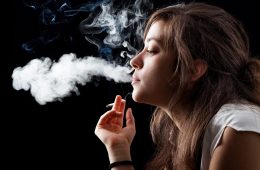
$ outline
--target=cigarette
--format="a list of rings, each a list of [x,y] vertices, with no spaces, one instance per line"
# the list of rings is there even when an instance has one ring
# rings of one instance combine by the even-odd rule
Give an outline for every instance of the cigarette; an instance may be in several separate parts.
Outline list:
[[[114,103],[109,103],[111,104],[107,104],[106,107],[106,108],[110,108],[113,107]],[[132,92],[129,92],[129,94],[128,92],[124,98],[125,101],[127,97],[132,95]]]
[[[110,108],[113,107],[114,103],[109,103],[111,104],[107,104],[106,107],[106,108]]]

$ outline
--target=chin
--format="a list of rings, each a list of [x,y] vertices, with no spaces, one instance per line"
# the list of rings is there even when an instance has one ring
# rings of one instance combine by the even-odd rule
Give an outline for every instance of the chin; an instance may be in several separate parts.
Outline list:
[[[138,94],[138,92],[134,90],[132,93],[132,98],[135,102],[142,103],[143,102],[142,98],[142,94],[141,96],[139,92]]]
[[[140,102],[140,100],[137,95],[136,96],[133,92],[132,97],[132,99],[136,102]]]
[[[142,93],[135,91],[134,90],[132,94],[132,98],[135,102],[139,103],[148,104],[152,104],[150,102],[146,102],[148,101],[147,95],[144,94],[146,93]]]

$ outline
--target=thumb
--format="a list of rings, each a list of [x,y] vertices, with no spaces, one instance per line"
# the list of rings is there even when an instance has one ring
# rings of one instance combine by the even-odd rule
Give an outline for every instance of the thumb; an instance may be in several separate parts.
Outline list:
[[[126,126],[132,128],[134,128],[135,131],[135,121],[134,117],[132,113],[132,109],[130,108],[128,108],[126,114]]]

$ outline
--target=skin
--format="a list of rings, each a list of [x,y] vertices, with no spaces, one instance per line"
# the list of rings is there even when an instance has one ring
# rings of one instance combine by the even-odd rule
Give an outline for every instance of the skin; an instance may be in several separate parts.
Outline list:
[[[260,169],[260,135],[256,133],[252,132],[239,132],[229,127],[228,126],[225,130],[219,145],[218,146],[214,151],[212,157],[210,164],[209,170],[255,170]]]
[[[110,163],[117,162],[115,161],[131,160],[130,150],[130,146],[132,142],[136,132],[135,127],[135,121],[132,112],[131,108],[128,109],[126,113],[126,127],[123,127],[123,116],[125,108],[125,102],[120,95],[117,95],[112,109],[101,116],[99,120],[95,129],[95,133],[99,138],[105,145],[108,152]],[[123,165],[125,166],[119,166],[111,169],[116,170],[133,170],[133,167],[128,165]]]
[[[172,87],[170,86],[169,81],[172,75],[173,71],[172,64],[174,61],[174,56],[166,55],[161,45],[161,38],[162,28],[164,24],[161,20],[152,25],[148,33],[144,42],[144,49],[136,56],[131,60],[131,64],[135,71],[133,75],[133,83],[132,81],[133,91],[132,96],[135,101],[157,106],[166,109],[171,96]]]
[[[141,52],[131,60],[131,65],[135,70],[132,81],[133,91],[132,96],[135,101],[152,105],[157,106],[165,110],[168,115],[172,115],[169,110],[168,105],[172,88],[169,84],[169,80],[172,74],[172,63],[175,61],[173,56],[166,55],[161,45],[161,34],[164,24],[162,21],[157,21],[151,26],[144,42],[145,46]],[[209,170],[253,170],[260,169],[260,134],[249,132],[239,132],[229,127],[228,126],[225,130],[220,143],[213,153]],[[126,126],[123,128],[123,116],[125,108],[125,102],[121,96],[117,95],[112,109],[108,111],[100,117],[95,130],[95,133],[98,137],[105,145],[108,152],[110,163],[125,160],[131,160],[130,147],[136,132],[134,118],[130,107],[126,112]],[[206,72],[207,68],[206,64],[200,60],[194,60],[195,70],[191,77],[191,85],[197,80]],[[186,113],[185,106],[176,108],[177,113],[172,120],[178,125],[184,117]],[[130,165],[124,165],[113,168],[113,170],[132,170],[135,168]]]

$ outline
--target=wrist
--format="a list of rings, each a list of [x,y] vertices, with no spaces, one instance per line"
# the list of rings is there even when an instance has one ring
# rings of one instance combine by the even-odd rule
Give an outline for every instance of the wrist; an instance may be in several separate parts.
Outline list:
[[[109,169],[110,170],[113,168],[121,166],[126,166],[124,167],[129,166],[133,167],[134,166],[132,161],[128,160],[123,160],[125,161],[119,161],[111,163],[110,162]]]
[[[130,146],[118,146],[116,147],[108,147],[107,149],[110,163],[113,163],[114,162],[127,160],[131,161]]]

